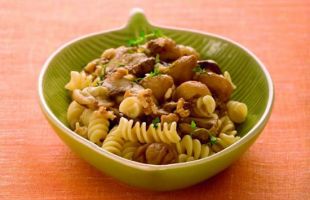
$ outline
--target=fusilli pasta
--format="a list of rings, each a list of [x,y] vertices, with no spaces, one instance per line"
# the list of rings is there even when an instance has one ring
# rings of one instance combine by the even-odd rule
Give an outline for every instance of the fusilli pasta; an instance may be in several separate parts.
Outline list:
[[[172,124],[165,123],[161,124],[161,123],[156,124],[157,127],[154,126],[154,124],[151,124],[147,130],[146,125],[144,121],[143,123],[137,122],[136,121],[135,125],[133,120],[126,120],[128,119],[122,117],[120,120],[118,128],[118,133],[126,140],[143,143],[162,142],[169,144],[172,143],[177,143],[180,139],[179,135],[178,135],[176,130],[177,126],[176,122],[170,123]]]
[[[123,146],[121,153],[121,156],[127,159],[132,160],[132,158],[136,150],[140,145],[138,142],[135,142],[127,141]]]
[[[108,119],[112,117],[108,115],[110,114],[109,113],[103,109],[99,109],[98,111],[94,111],[90,117],[89,121],[88,130],[88,136],[89,140],[96,144],[101,146],[103,141],[106,137],[109,129],[109,124],[110,124]]]
[[[82,113],[80,117],[80,121],[84,126],[88,126],[89,125],[89,121],[91,116],[94,111],[90,109],[85,109]]]
[[[212,96],[208,95],[205,95],[207,96],[199,97],[194,105],[194,107],[192,111],[194,115],[198,116],[199,117],[204,117],[208,116],[212,113],[214,112],[216,105],[215,101]]]
[[[239,140],[241,138],[238,136],[230,135],[223,133],[221,133],[217,139],[218,144],[219,144],[224,148],[225,148],[231,145]]]
[[[233,136],[237,134],[237,131],[235,130],[235,126],[233,122],[232,122],[228,116],[225,116],[221,117],[218,121],[219,128],[218,129],[218,134],[223,133],[227,134],[228,135],[233,135]]]
[[[232,100],[228,102],[227,105],[228,114],[231,120],[236,123],[241,123],[245,121],[247,114],[247,108],[246,104],[236,101],[232,101]]]
[[[137,97],[133,96],[125,98],[120,104],[119,109],[120,113],[121,112],[130,118],[136,118],[142,115],[143,113],[143,109],[142,105]]]
[[[87,87],[91,85],[92,81],[92,76],[90,75],[87,76],[85,72],[83,71],[80,73],[75,71],[71,71],[71,77],[70,82],[65,85],[65,88],[71,91],[75,90],[76,89],[82,89]]]
[[[81,115],[85,109],[85,107],[84,107],[75,101],[72,101],[69,106],[67,112],[67,119],[70,125],[70,127],[74,129],[76,124],[79,120]]]
[[[117,155],[121,155],[121,151],[123,147],[124,143],[124,140],[119,136],[121,135],[117,134],[116,128],[113,128],[109,133],[105,139],[103,143],[102,148],[108,151]]]
[[[209,154],[209,147],[205,144],[201,144],[199,140],[197,139],[191,139],[193,138],[189,135],[185,135],[180,142],[176,144],[177,150],[179,154],[183,154],[187,155],[186,160],[190,160],[193,159],[189,157],[193,157],[196,161],[196,159],[207,157]],[[184,161],[185,156],[182,156],[178,158],[182,161]]]
[[[88,128],[85,126],[80,126],[80,125],[78,121],[76,124],[76,127],[74,131],[80,135],[81,136],[85,138],[89,137],[88,136]]]

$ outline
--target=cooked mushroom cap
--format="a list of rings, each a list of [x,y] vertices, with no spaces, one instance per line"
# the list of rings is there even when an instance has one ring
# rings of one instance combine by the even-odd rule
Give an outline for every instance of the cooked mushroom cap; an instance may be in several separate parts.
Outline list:
[[[217,63],[213,60],[200,60],[199,62],[198,60],[198,65],[202,68],[206,70],[211,71],[217,74],[222,74],[222,72]]]
[[[232,92],[233,92],[233,88],[230,82],[224,77],[220,75],[216,74],[212,72],[208,72],[206,73],[198,74],[195,78],[195,80],[197,80],[207,85],[210,90],[222,101],[224,102],[228,101],[230,97]]]
[[[197,63],[197,57],[193,55],[189,55],[191,56],[184,56],[180,58],[171,64],[171,66],[167,69],[169,69],[167,73],[171,76],[173,77],[174,81],[178,84],[182,83],[183,82],[191,80],[194,74],[193,69],[196,67]]]
[[[178,86],[176,90],[175,97],[176,99],[183,98],[186,100],[193,99],[191,98],[196,98],[207,95],[211,95],[211,94],[207,86],[204,84],[200,82],[196,81],[187,81]]]
[[[150,76],[143,79],[140,83],[144,88],[148,88],[151,89],[153,94],[158,101],[162,101],[167,90],[172,87],[174,83],[172,77],[168,75],[159,75],[151,77]]]

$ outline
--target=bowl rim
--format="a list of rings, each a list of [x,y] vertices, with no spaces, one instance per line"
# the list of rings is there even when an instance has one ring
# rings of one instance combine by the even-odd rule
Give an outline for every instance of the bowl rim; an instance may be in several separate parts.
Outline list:
[[[135,8],[131,10],[129,19],[127,23],[119,28],[104,30],[106,31],[100,31],[84,35],[71,40],[58,47],[46,60],[40,72],[38,82],[38,91],[39,101],[42,111],[49,120],[63,132],[73,139],[76,140],[84,145],[100,154],[101,156],[105,156],[121,164],[138,169],[148,171],[166,170],[187,167],[194,165],[197,165],[209,162],[231,152],[235,149],[247,142],[260,133],[259,129],[263,128],[266,124],[271,114],[272,108],[274,101],[274,87],[272,79],[264,64],[262,62],[255,54],[245,47],[237,42],[223,36],[217,34],[185,28],[180,28],[168,26],[159,26],[148,21],[142,9],[138,8]],[[217,38],[232,44],[238,47],[244,51],[256,61],[263,72],[267,81],[268,89],[268,99],[265,110],[257,123],[239,140],[235,143],[219,152],[207,157],[189,162],[169,164],[170,165],[156,165],[141,163],[129,160],[117,155],[111,153],[105,150],[93,143],[77,134],[61,122],[53,113],[49,107],[44,97],[43,88],[43,84],[45,73],[47,70],[51,61],[65,48],[70,45],[81,40],[110,32],[123,30],[129,27],[137,19],[143,20],[144,22],[152,27],[156,27],[160,28],[169,29],[173,31],[185,31],[212,37]]]

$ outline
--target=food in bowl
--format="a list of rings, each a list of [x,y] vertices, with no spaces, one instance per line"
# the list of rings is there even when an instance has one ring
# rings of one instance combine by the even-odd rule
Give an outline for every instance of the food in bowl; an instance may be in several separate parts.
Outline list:
[[[198,52],[191,47],[178,44],[173,40],[161,34],[159,30],[149,34],[142,33],[137,39],[130,40],[128,46],[122,46],[105,50],[100,57],[88,63],[81,72],[71,71],[71,79],[64,87],[70,91],[72,99],[67,112],[67,119],[70,126],[76,133],[110,152],[128,159],[144,163],[162,165],[180,162],[186,162],[206,157],[216,153],[228,147],[240,139],[236,130],[235,125],[246,121],[247,107],[244,103],[230,99],[231,95],[236,87],[232,82],[229,72],[223,72],[216,62],[212,60],[201,60]]]

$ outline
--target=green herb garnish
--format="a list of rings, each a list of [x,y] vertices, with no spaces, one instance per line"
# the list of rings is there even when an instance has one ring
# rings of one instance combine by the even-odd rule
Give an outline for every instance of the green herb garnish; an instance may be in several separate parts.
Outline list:
[[[155,129],[156,128],[158,127],[158,124],[160,121],[159,117],[156,117],[156,118],[152,120],[152,123]]]
[[[156,63],[160,63],[160,55],[158,54],[156,54],[155,61]]]
[[[164,36],[162,32],[158,29],[154,29],[156,30],[153,30],[152,34],[156,37],[158,38],[159,37],[163,37]]]
[[[140,78],[136,78],[132,81],[136,83],[137,83],[141,80],[144,78],[142,78],[138,77]]]
[[[99,80],[96,84],[96,86],[101,86],[102,82],[100,81]]]
[[[206,71],[198,65],[191,71],[198,73],[202,73]]]
[[[153,77],[157,76],[161,74],[161,72],[160,72],[158,67],[155,67],[153,71],[151,73],[150,71],[149,77]]]
[[[152,32],[152,33],[147,34],[146,35],[144,31],[141,31],[139,36],[135,39],[132,39],[128,40],[128,45],[131,46],[137,46],[144,43],[150,38],[156,38],[164,36],[160,30],[157,29]]]
[[[210,138],[210,142],[213,146],[213,144],[217,144],[217,138],[216,137],[211,135]]]
[[[194,120],[191,121],[191,125],[190,125],[192,130],[194,130],[198,127],[197,126]]]

